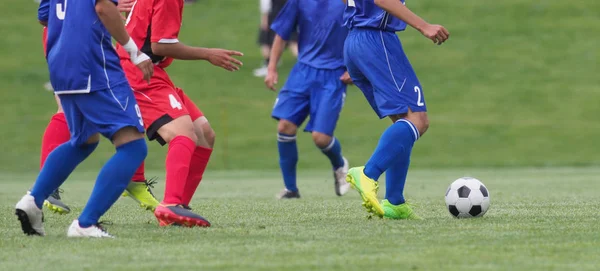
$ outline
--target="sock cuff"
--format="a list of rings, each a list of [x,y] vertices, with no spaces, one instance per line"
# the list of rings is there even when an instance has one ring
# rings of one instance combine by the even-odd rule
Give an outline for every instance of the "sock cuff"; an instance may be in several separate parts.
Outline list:
[[[208,159],[211,155],[214,149],[202,146],[197,146],[194,151],[193,156],[196,156],[202,158]]]
[[[196,148],[196,144],[193,140],[188,137],[179,135],[179,136],[174,137],[169,143],[169,147],[180,144],[187,148],[190,152],[194,152]]]
[[[284,143],[287,142],[295,142],[296,140],[296,135],[287,135],[282,133],[278,133],[277,136],[277,141],[280,142]]]
[[[324,152],[326,152],[332,149],[336,142],[337,141],[335,137],[332,137],[332,138],[331,142],[325,147],[320,149]]]
[[[418,130],[414,124],[408,120],[406,119],[401,119],[396,122],[397,123],[398,123],[402,122],[407,124],[411,130],[413,135],[414,141],[416,141],[420,138],[420,134]]]

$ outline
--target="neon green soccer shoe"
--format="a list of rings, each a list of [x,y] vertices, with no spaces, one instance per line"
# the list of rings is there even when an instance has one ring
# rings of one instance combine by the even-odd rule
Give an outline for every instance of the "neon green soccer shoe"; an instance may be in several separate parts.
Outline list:
[[[384,218],[395,219],[421,220],[422,218],[415,214],[411,207],[408,203],[404,203],[399,205],[395,205],[391,204],[388,200],[382,200],[382,204],[384,212]]]
[[[384,211],[377,198],[378,186],[378,182],[368,177],[364,174],[364,167],[354,167],[349,170],[346,179],[347,182],[350,183],[353,188],[358,191],[361,196],[363,201],[363,205],[367,210],[369,212],[379,217],[383,217]]]
[[[138,202],[141,207],[145,209],[153,212],[159,204],[158,200],[156,199],[151,190],[155,181],[151,179],[150,181],[138,182],[130,182],[123,194],[123,196],[128,196]]]

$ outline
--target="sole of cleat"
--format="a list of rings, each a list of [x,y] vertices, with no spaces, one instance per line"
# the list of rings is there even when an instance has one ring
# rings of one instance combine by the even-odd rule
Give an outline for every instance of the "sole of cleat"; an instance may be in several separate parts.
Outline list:
[[[44,201],[43,206],[44,206],[48,209],[54,213],[56,213],[62,215],[70,213],[70,210],[67,210],[57,206],[49,203],[48,201]]]
[[[194,226],[203,227],[209,227],[212,225],[208,221],[193,219],[186,217],[175,215],[168,213],[155,213],[156,218],[159,222],[159,226],[163,227],[168,226],[175,224],[186,227],[196,227]]]
[[[42,236],[42,234],[41,234],[34,229],[33,228],[26,212],[22,210],[18,209],[16,209],[15,214],[20,222],[22,230],[25,234],[30,236],[35,235]]]
[[[383,209],[379,211],[375,208],[367,197],[365,197],[365,193],[360,189],[358,187],[355,183],[355,179],[350,176],[352,175],[348,175],[346,179],[346,180],[351,186],[354,190],[358,191],[363,201],[362,205],[368,212],[380,218],[383,218],[383,213],[384,215]],[[377,199],[374,199],[375,202],[378,202]]]

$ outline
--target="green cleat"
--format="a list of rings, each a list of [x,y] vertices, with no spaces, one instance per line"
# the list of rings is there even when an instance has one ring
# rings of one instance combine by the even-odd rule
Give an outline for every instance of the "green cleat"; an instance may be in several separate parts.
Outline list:
[[[384,217],[391,219],[399,219],[418,220],[422,220],[421,216],[416,215],[409,204],[405,203],[398,205],[393,205],[387,199],[382,201],[383,208],[384,212]]]
[[[155,181],[151,179],[150,181],[138,182],[130,182],[123,194],[123,196],[128,196],[130,197],[140,204],[141,207],[147,210],[154,212],[159,203],[153,194],[151,190]]]
[[[364,174],[364,167],[357,167],[349,169],[346,181],[351,184],[354,189],[358,191],[361,196],[363,201],[363,205],[367,210],[369,212],[381,218],[384,214],[384,211],[377,198],[378,186],[378,182],[368,177]]]

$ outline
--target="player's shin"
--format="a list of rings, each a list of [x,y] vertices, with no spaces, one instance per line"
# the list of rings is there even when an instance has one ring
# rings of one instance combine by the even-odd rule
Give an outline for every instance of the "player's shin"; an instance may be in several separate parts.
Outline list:
[[[163,203],[167,205],[172,205],[183,204],[183,196],[190,168],[190,165],[196,145],[194,141],[185,136],[177,136],[169,142],[169,148],[166,160],[166,178],[165,193]]]
[[[74,146],[68,142],[61,145],[51,152],[45,162],[31,191],[31,195],[34,197],[36,205],[41,209],[45,199],[64,182],[76,167],[92,153],[98,144],[98,143]]]
[[[200,146],[197,146],[195,150],[192,157],[189,170],[184,192],[183,193],[183,204],[188,207],[194,194],[201,181],[209,160],[212,153],[212,149]]]
[[[382,173],[388,169],[391,165],[400,163],[400,160],[410,157],[410,152],[414,143],[419,137],[419,133],[413,123],[405,119],[401,119],[386,129],[382,135],[376,148],[373,154],[365,166],[364,173],[365,175],[374,180],[378,180]]]
[[[298,191],[296,184],[296,167],[298,160],[298,152],[296,142],[296,135],[289,135],[278,133],[278,138],[279,162],[284,182],[286,189],[293,192]]]
[[[97,224],[99,219],[114,203],[125,189],[131,178],[136,170],[145,158],[147,154],[147,148],[145,140],[142,138],[123,144],[116,148],[116,152],[106,163],[100,171],[91,195],[79,218],[79,225],[85,228]]]
[[[385,197],[392,205],[397,205],[405,203],[405,199],[403,193],[409,167],[410,163],[410,157],[412,149],[408,149],[407,151],[403,152],[397,161],[388,168],[386,172],[386,193]]]

